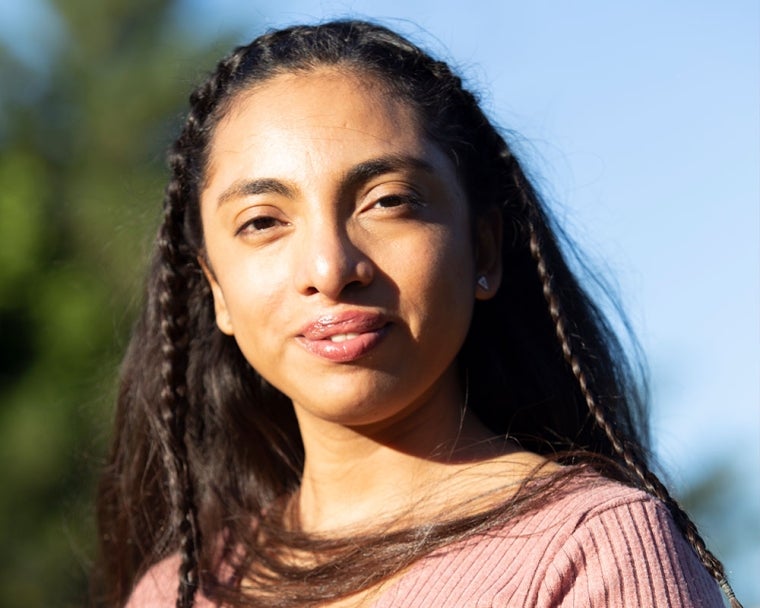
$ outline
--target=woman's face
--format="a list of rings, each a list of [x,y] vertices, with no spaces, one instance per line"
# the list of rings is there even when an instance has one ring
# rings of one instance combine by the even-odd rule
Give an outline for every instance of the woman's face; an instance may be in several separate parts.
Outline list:
[[[212,289],[219,329],[234,337],[246,359],[268,381],[292,399],[297,413],[351,426],[372,424],[400,416],[440,393],[440,386],[455,386],[453,363],[467,332],[475,298],[489,296],[479,285],[467,204],[452,163],[445,154],[425,137],[412,108],[388,96],[374,80],[325,67],[308,73],[280,75],[237,97],[213,136],[201,204],[207,272]],[[488,270],[493,292],[499,277]]]

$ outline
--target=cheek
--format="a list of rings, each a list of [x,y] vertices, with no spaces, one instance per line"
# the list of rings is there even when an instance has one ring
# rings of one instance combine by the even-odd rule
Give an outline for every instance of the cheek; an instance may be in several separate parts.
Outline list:
[[[403,256],[399,256],[399,263],[404,270],[405,284],[398,286],[409,295],[410,304],[414,306],[418,317],[426,318],[444,330],[448,324],[458,324],[459,319],[468,326],[474,299],[474,256],[468,238],[459,231],[440,229],[431,232],[426,239],[417,242],[413,250],[405,252]]]
[[[274,292],[242,286],[232,294],[232,302],[229,306],[229,313],[233,328],[233,337],[244,357],[256,370],[263,371],[267,362],[278,358],[280,339],[278,329],[287,326],[286,320],[281,315],[283,310],[282,301]]]
[[[440,287],[455,291],[472,294],[471,284],[473,280],[475,265],[474,254],[469,237],[462,228],[457,227],[440,230],[434,242],[429,243],[424,256],[419,256],[423,259],[430,258],[431,276],[435,276],[435,280]]]
[[[263,276],[261,273],[253,272],[249,274],[241,274],[238,279],[230,283],[225,290],[225,295],[231,318],[236,325],[241,324],[240,330],[245,330],[253,325],[252,321],[260,321],[254,326],[266,325],[266,322],[276,316],[281,309],[282,299],[280,295],[282,291],[281,285],[273,282],[270,277]]]
[[[239,255],[218,255],[214,262],[218,268],[217,277],[237,339],[259,335],[276,320],[277,315],[282,309],[283,292],[288,273],[278,271],[278,266],[265,261]]]

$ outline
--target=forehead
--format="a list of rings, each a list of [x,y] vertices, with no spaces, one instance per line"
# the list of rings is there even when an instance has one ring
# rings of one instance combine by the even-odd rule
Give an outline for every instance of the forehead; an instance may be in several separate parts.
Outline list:
[[[257,164],[261,167],[276,157],[275,152],[290,149],[294,155],[303,154],[305,147],[315,159],[338,159],[341,152],[349,151],[353,155],[407,152],[419,154],[428,146],[416,113],[409,103],[391,95],[377,77],[334,67],[326,67],[303,72],[281,74],[236,95],[231,101],[224,116],[219,121],[211,140],[207,178],[223,170],[226,163],[239,159],[241,154],[257,155]]]

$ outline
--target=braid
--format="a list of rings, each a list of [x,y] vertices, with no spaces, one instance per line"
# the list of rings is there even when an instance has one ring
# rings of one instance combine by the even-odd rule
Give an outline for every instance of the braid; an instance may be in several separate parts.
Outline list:
[[[165,194],[163,221],[157,239],[160,263],[157,296],[160,313],[160,337],[162,361],[160,372],[162,386],[159,401],[160,423],[157,429],[163,448],[163,460],[172,509],[170,524],[178,533],[180,558],[177,608],[192,608],[199,583],[198,552],[201,546],[201,534],[186,440],[187,418],[190,407],[186,382],[190,341],[188,301],[197,272],[197,265],[192,245],[193,223],[198,223],[197,199],[198,159],[193,164],[189,151],[204,149],[205,121],[216,106],[225,86],[239,61],[242,53],[236,53],[220,63],[214,76],[191,95],[191,110],[187,117],[183,131],[175,143],[169,158],[172,177]]]
[[[732,588],[728,581],[723,565],[707,547],[696,526],[658,477],[649,469],[639,449],[623,438],[608,418],[605,409],[599,402],[591,385],[592,383],[574,345],[573,335],[568,328],[568,324],[561,302],[554,285],[554,279],[547,263],[542,236],[540,230],[545,227],[545,223],[534,218],[529,219],[529,246],[542,287],[542,291],[554,326],[556,337],[566,361],[571,370],[587,406],[597,426],[603,430],[614,451],[623,461],[627,470],[637,479],[642,488],[665,504],[679,529],[692,546],[703,565],[717,582],[728,599],[732,608],[741,608]]]
[[[161,313],[160,336],[163,361],[160,369],[162,385],[159,403],[160,415],[163,425],[158,426],[164,448],[163,455],[173,513],[171,523],[179,532],[181,558],[178,608],[192,606],[194,593],[197,586],[197,571],[196,548],[199,538],[193,494],[193,483],[189,472],[185,432],[188,407],[186,380],[188,357],[188,323],[186,299],[181,296],[187,290],[187,281],[183,279],[184,259],[172,234],[183,222],[183,209],[177,202],[179,188],[175,179],[167,190],[164,222],[159,234],[158,245],[163,264],[160,270],[158,299]]]

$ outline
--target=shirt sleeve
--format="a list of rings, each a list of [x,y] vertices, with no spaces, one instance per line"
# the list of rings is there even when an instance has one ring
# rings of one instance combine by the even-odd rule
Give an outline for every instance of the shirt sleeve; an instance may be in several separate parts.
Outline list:
[[[657,501],[648,497],[589,512],[578,525],[546,571],[539,604],[561,608],[575,606],[623,608],[629,606],[651,606],[677,608],[720,608],[724,606],[719,588],[675,525],[667,509]]]

